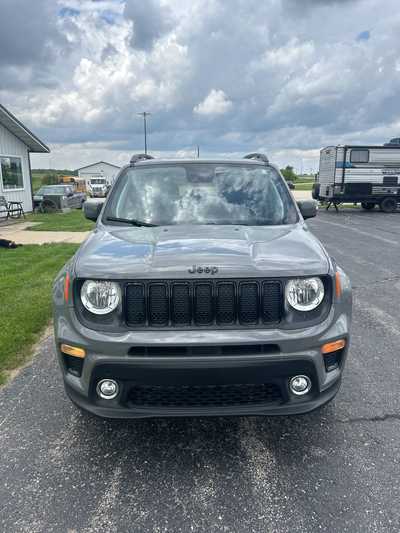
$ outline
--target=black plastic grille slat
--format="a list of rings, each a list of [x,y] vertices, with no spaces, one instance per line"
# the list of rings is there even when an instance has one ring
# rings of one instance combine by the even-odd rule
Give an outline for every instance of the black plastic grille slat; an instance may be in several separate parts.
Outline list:
[[[194,320],[196,324],[201,325],[207,325],[212,323],[214,319],[213,302],[213,288],[211,283],[200,283],[195,286],[194,307]]]
[[[277,280],[214,280],[192,280],[140,281],[128,283],[126,287],[125,309],[127,325],[133,327],[145,326],[150,327],[213,327],[218,326],[226,328],[240,326],[245,327],[260,326],[279,322],[282,317],[283,301],[283,294],[281,282]]]
[[[191,323],[191,314],[190,293],[190,289],[189,284],[178,284],[176,283],[172,285],[171,313],[171,319],[173,324],[178,325],[187,325]]]
[[[146,320],[145,297],[145,289],[143,284],[130,284],[127,288],[126,299],[127,297],[127,323],[134,325],[140,325],[145,324]]]
[[[216,318],[218,324],[230,324],[234,323],[235,319],[235,287],[234,283],[230,282],[222,282],[217,285],[217,305]]]
[[[167,292],[168,288],[167,284],[150,284],[149,289],[149,321],[151,325],[167,325],[169,320],[168,301],[168,297]]]
[[[241,283],[239,289],[239,319],[242,324],[253,324],[257,323],[259,306],[258,286],[257,282]]]
[[[280,284],[273,282],[263,282],[262,305],[262,316],[263,322],[277,322],[281,319],[282,297],[282,293]]]
[[[252,405],[271,403],[281,403],[283,399],[281,390],[277,384],[229,384],[227,385],[183,385],[161,386],[135,386],[129,391],[128,401],[136,406],[149,407],[196,407]]]
[[[246,344],[242,345],[193,345],[183,346],[179,345],[175,346],[156,345],[146,346],[133,346],[128,350],[128,355],[133,356],[170,356],[174,357],[185,356],[204,356],[227,355],[252,355],[262,353],[267,354],[276,353],[280,353],[280,349],[278,345],[274,344]]]

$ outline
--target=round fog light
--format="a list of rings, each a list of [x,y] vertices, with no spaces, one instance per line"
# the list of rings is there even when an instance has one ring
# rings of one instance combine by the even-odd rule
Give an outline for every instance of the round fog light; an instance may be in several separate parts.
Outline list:
[[[311,388],[311,381],[308,376],[303,375],[299,375],[291,378],[289,384],[290,391],[295,395],[299,396],[307,394]]]
[[[119,387],[116,381],[111,379],[104,379],[99,381],[97,385],[97,394],[103,399],[109,400],[113,399],[118,395],[119,391]]]

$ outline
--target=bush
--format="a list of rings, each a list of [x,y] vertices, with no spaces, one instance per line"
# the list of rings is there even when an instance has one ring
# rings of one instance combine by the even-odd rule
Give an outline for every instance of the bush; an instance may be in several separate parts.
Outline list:
[[[45,174],[47,175],[43,176],[41,181],[42,183],[42,185],[55,185],[59,183],[59,180],[57,175],[55,174]]]

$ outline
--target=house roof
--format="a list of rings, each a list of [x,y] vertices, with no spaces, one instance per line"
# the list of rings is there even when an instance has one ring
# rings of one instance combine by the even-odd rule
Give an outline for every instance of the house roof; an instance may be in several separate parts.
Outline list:
[[[0,123],[27,146],[30,152],[43,153],[49,153],[50,149],[24,125],[9,111],[4,106],[0,104]]]
[[[115,168],[119,169],[120,167],[116,165],[103,161],[99,161],[94,163],[93,163],[79,168],[74,171],[78,171],[81,170],[100,164],[105,164]]]

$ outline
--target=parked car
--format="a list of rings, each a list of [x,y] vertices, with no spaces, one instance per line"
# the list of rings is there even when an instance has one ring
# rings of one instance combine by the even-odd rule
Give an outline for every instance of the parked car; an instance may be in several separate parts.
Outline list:
[[[50,210],[60,210],[66,208],[77,208],[81,209],[86,199],[86,194],[82,192],[77,192],[72,185],[58,184],[60,185],[53,185],[43,186],[33,195],[34,208],[38,208],[41,206],[48,204]]]
[[[279,170],[261,154],[251,154],[242,160],[156,160],[147,156],[136,156],[119,173],[111,193],[102,205],[92,201],[84,204],[85,217],[97,221],[96,229],[57,276],[53,289],[55,341],[66,391],[71,400],[81,408],[97,415],[114,418],[202,415],[268,415],[305,413],[321,406],[332,399],[338,392],[349,345],[352,302],[350,280],[309,230],[304,220],[317,214],[314,200],[295,202]]]

